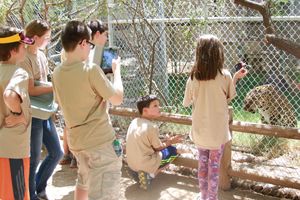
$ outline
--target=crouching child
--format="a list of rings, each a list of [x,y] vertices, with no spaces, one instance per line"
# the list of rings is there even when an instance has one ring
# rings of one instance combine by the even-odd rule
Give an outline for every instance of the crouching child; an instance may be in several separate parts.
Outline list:
[[[154,95],[145,95],[147,96],[140,97],[137,102],[137,107],[141,117],[134,119],[131,123],[128,129],[126,139],[126,154],[127,162],[129,167],[128,171],[131,176],[140,184],[140,188],[147,190],[149,188],[151,180],[163,169],[177,157],[180,153],[178,149],[171,145],[182,141],[182,136],[176,136],[168,138],[163,142],[159,139],[159,128],[151,121],[160,116],[159,99]]]

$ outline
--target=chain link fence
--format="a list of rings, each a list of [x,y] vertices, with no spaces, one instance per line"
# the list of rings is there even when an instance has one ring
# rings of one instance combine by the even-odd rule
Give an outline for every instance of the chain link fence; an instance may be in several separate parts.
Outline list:
[[[75,18],[86,20],[98,18],[108,22],[109,28],[109,45],[119,47],[119,53],[122,58],[122,74],[125,91],[125,101],[121,106],[135,108],[135,101],[139,96],[151,93],[157,94],[161,100],[162,111],[186,115],[191,115],[191,108],[183,108],[182,103],[186,81],[194,61],[196,38],[202,34],[214,34],[222,40],[225,48],[225,65],[233,74],[235,70],[234,65],[241,60],[245,61],[249,70],[249,74],[237,84],[237,96],[231,104],[234,111],[234,120],[240,121],[271,124],[286,127],[300,127],[300,66],[299,59],[264,42],[264,28],[260,14],[252,10],[236,5],[231,1],[219,0],[194,1],[188,0],[165,0],[99,1],[86,0],[82,1],[36,1],[32,0],[25,3],[22,10],[18,10],[22,5],[6,2],[5,7],[8,14],[3,17],[7,24],[22,27],[30,20],[36,18],[42,18],[48,20],[52,26],[52,42],[48,49],[49,60],[53,68],[60,62],[59,57],[61,46],[59,42],[59,34],[62,26],[69,20]],[[286,174],[292,177],[300,177],[299,141],[235,132],[233,139],[234,150],[238,153],[245,153],[261,165],[278,165],[286,170]],[[276,34],[300,44],[300,0],[272,0],[271,7],[272,21]],[[190,127],[169,123],[161,123],[160,126],[163,133],[188,134]],[[121,134],[125,135],[130,122],[129,118],[113,116],[113,123],[120,128]],[[246,101],[251,102],[251,109],[245,107]],[[274,92],[269,93],[271,87]]]
[[[225,65],[233,74],[235,70],[234,66],[240,59],[248,63],[249,75],[237,83],[237,96],[231,104],[234,110],[234,120],[275,125],[295,128],[300,126],[300,65],[298,59],[272,46],[265,45],[264,36],[264,28],[260,14],[254,11],[235,5],[229,1],[153,1],[136,1],[127,4],[119,3],[110,4],[111,26],[110,32],[112,39],[111,44],[119,47],[124,63],[122,70],[125,89],[125,107],[135,107],[135,102],[138,96],[150,93],[155,93],[160,97],[163,111],[187,115],[191,115],[191,109],[182,106],[185,84],[194,61],[196,38],[202,34],[213,34],[218,36],[223,42],[225,49]],[[272,174],[274,164],[278,167],[278,172],[284,172],[286,177],[299,177],[300,173],[299,148],[299,141],[235,132],[233,139],[234,159],[237,167],[257,168],[256,174],[263,165],[264,174]],[[300,42],[300,1],[273,1],[272,20],[276,34],[282,37],[298,43]],[[187,134],[191,127],[167,123],[160,123],[162,132]],[[116,117],[119,127],[124,127],[124,134],[130,120]],[[245,156],[250,163],[244,163]]]

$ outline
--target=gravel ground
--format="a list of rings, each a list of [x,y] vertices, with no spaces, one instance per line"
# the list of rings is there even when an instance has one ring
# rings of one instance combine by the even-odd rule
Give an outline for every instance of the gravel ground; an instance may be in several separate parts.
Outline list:
[[[120,200],[126,200],[124,199],[133,200],[192,200],[196,198],[198,190],[197,185],[197,180],[192,177],[182,176],[171,174],[166,172],[158,175],[153,181],[151,187],[149,191],[144,191],[140,189],[136,183],[132,180],[124,173],[122,173],[121,184],[121,196]],[[72,200],[74,195],[74,189],[76,174],[77,169],[72,169],[67,166],[58,165],[55,170],[54,174],[49,182],[48,181],[47,193],[50,199],[51,200]],[[278,198],[269,197],[254,193],[250,191],[236,189],[224,192],[220,190],[219,197],[220,200],[278,200]]]

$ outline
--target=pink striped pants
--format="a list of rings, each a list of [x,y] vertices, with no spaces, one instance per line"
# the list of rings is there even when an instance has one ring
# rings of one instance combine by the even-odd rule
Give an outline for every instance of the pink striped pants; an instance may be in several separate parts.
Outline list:
[[[198,177],[200,193],[200,199],[198,200],[218,200],[218,192],[219,174],[220,160],[221,160],[224,148],[224,144],[219,149],[213,150],[198,148],[199,155],[198,162]]]

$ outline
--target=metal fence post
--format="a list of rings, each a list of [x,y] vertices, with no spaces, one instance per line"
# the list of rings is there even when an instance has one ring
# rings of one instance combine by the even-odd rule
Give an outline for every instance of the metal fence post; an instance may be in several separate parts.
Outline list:
[[[109,0],[107,1],[108,11],[108,18],[107,16],[108,22],[108,33],[109,47],[110,47],[114,46],[113,35],[114,33],[112,23],[112,15],[114,4],[114,0]]]

